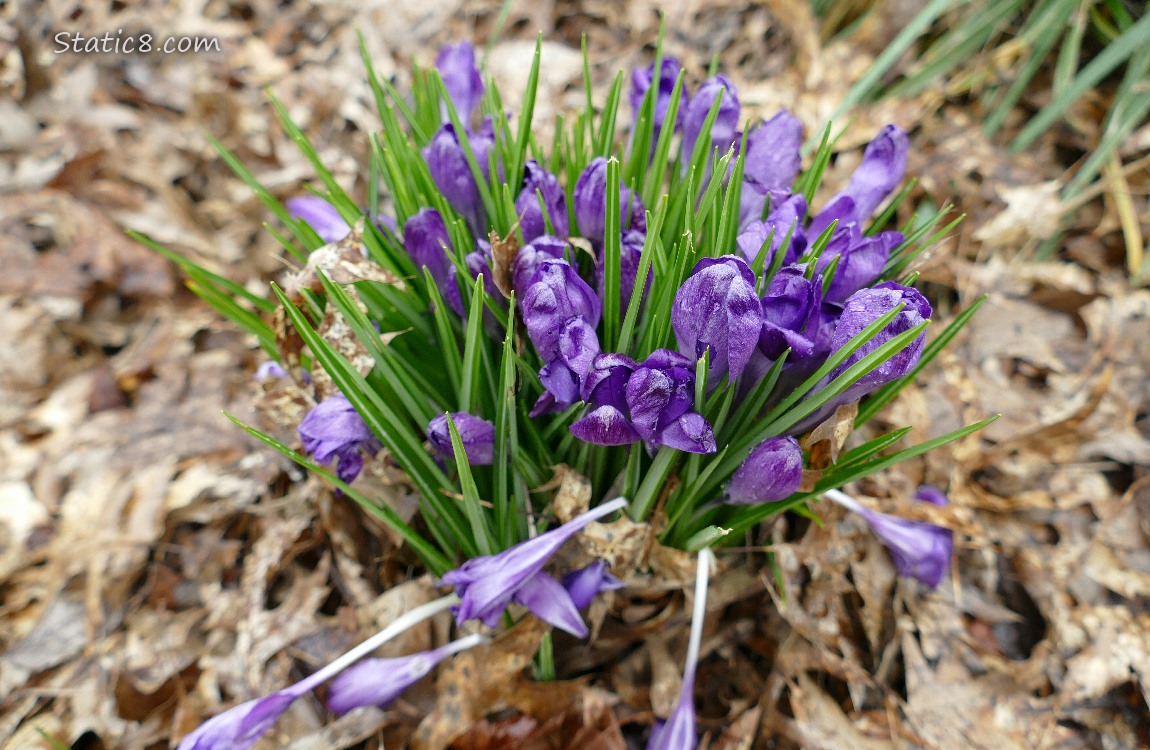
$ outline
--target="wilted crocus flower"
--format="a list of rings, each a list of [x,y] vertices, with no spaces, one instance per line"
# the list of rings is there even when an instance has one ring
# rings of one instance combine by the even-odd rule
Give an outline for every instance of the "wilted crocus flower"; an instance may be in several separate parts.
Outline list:
[[[680,62],[674,57],[664,57],[661,64],[657,90],[655,95],[653,140],[651,146],[653,148],[658,139],[665,120],[673,90],[681,68]],[[630,102],[633,114],[633,118],[637,119],[645,96],[654,81],[654,64],[643,68],[635,68],[632,72],[631,81]],[[678,131],[683,119],[684,108],[680,105],[673,128]],[[688,93],[684,83],[681,94],[681,102],[687,101]]]
[[[589,524],[624,507],[628,503],[624,498],[619,498],[592,509],[557,528],[514,546],[498,554],[473,558],[443,576],[441,584],[454,587],[462,600],[455,610],[457,624],[477,618],[490,627],[497,626],[503,612],[518,592],[534,577],[541,572],[545,564],[565,542]],[[564,598],[573,606],[566,589],[561,586],[547,595],[560,600]]]
[[[822,303],[822,279],[817,274],[814,279],[806,279],[803,266],[792,265],[780,268],[773,278],[761,302],[763,325],[758,341],[759,350],[772,361],[778,358],[784,350],[790,348],[792,357],[804,358],[813,354],[814,342],[803,333],[817,313]]]
[[[449,45],[442,48],[437,57],[436,66],[462,123],[467,124],[473,112],[480,102],[484,93],[484,85],[482,77],[475,64],[474,48],[467,40],[454,45]],[[444,121],[448,120],[445,107],[443,117]]]
[[[433,181],[449,204],[465,218],[474,237],[483,237],[486,233],[486,211],[476,182],[463,148],[453,126],[446,122],[423,150]],[[492,122],[488,118],[481,129],[467,134],[477,164],[485,179],[490,179],[489,153],[494,141],[494,134]]]
[[[580,235],[598,244],[603,242],[606,217],[606,182],[607,160],[602,156],[591,161],[576,182],[573,197],[576,220]],[[640,199],[621,183],[620,190],[620,206],[621,230],[633,230],[646,231],[645,209]]]
[[[893,248],[903,241],[904,236],[898,231],[886,231],[874,236],[865,236],[857,223],[851,223],[837,228],[819,258],[817,266],[820,273],[825,271],[834,259],[838,258],[833,277],[825,298],[831,302],[841,303],[854,292],[875,282],[880,276]]]
[[[754,263],[769,236],[771,240],[768,257],[764,259],[763,267],[768,269],[789,233],[790,239],[783,262],[785,264],[795,263],[807,247],[807,239],[802,224],[806,211],[805,197],[801,194],[796,194],[779,202],[771,211],[766,220],[755,219],[749,222],[736,238],[736,242],[749,263]]]
[[[428,269],[443,299],[456,314],[462,317],[464,313],[462,298],[456,278],[456,268],[448,256],[453,251],[446,225],[437,210],[430,208],[424,208],[409,218],[404,227],[404,245],[417,267]]]
[[[663,445],[689,452],[702,453],[715,452],[717,448],[711,427],[704,418],[693,410],[695,378],[693,364],[687,357],[668,349],[657,349],[629,376],[624,390],[631,422],[637,434],[652,447]]]
[[[658,723],[653,729],[647,745],[647,750],[694,750],[697,744],[695,711],[693,699],[697,666],[701,646],[702,634],[706,611],[706,601],[710,570],[715,558],[710,549],[702,549],[698,555],[694,605],[686,659],[681,690],[678,702],[666,721]]]
[[[867,145],[862,162],[852,175],[847,187],[831,199],[811,224],[809,235],[816,238],[837,218],[841,226],[853,222],[861,223],[871,216],[880,204],[901,181],[905,173],[909,140],[906,133],[894,125],[888,125]]]
[[[788,437],[773,437],[765,440],[755,447],[733,475],[727,487],[724,502],[741,505],[777,502],[785,499],[798,490],[802,480],[803,462],[802,450],[795,439]]]
[[[754,275],[745,261],[738,257],[729,255],[718,258],[705,258],[697,263],[690,276],[676,293],[671,312],[672,322],[680,352],[697,360],[710,348],[709,381],[712,385],[728,373],[732,381],[738,377],[746,366],[757,343],[762,324],[761,306],[756,292]]]
[[[716,97],[722,97],[718,112],[710,133],[710,146],[705,163],[709,169],[711,153],[717,148],[723,153],[734,143],[739,120],[740,106],[734,83],[720,74],[706,80],[690,99],[686,107],[683,125],[683,139],[681,149],[681,160],[685,171],[689,165],[693,150]]]
[[[642,439],[630,421],[626,392],[626,384],[637,365],[631,358],[619,353],[605,353],[596,357],[588,374],[584,379],[582,397],[591,405],[591,411],[569,427],[571,432],[581,440],[598,445],[623,445],[633,443]]]
[[[602,559],[585,567],[567,574],[563,577],[562,582],[577,609],[582,609],[588,606],[598,594],[604,591],[617,590],[624,587],[624,584],[610,573],[608,563]]]
[[[840,491],[831,490],[823,493],[823,496],[863,516],[875,534],[886,546],[900,575],[915,578],[932,588],[938,587],[949,566],[953,545],[953,535],[951,530],[926,522],[906,520],[871,510]],[[922,487],[915,497],[935,504],[942,493],[931,487]],[[942,505],[946,504],[942,495]]]
[[[316,196],[301,196],[288,199],[284,205],[292,217],[305,221],[326,244],[334,243],[344,238],[351,232],[351,228],[342,217],[336,208],[326,201]]]
[[[493,423],[480,417],[464,412],[455,412],[450,415],[460,436],[469,465],[487,465],[493,462],[494,452],[495,430]],[[447,415],[443,414],[435,416],[429,423],[426,434],[433,448],[442,456],[455,459]]]
[[[565,238],[569,233],[569,224],[565,193],[557,178],[545,170],[535,160],[527,160],[524,166],[523,186],[515,202],[516,213],[519,218],[524,241],[528,243],[546,234]],[[545,207],[552,231],[548,232],[543,212]],[[543,198],[543,208],[540,204],[539,195]]]
[[[374,658],[366,659],[351,667],[330,683],[327,702],[328,710],[341,714],[361,707],[372,706],[383,708],[393,702],[402,693],[432,671],[436,665],[448,657],[483,642],[486,638],[481,634],[476,633],[433,650],[396,658]]]
[[[741,195],[740,214],[740,225],[759,218],[769,196],[772,214],[776,205],[786,197],[801,165],[802,123],[786,110],[781,110],[774,117],[748,132],[744,169],[744,182]]]
[[[600,301],[594,292],[567,261],[560,259],[543,259],[536,267],[529,285],[522,295],[521,312],[530,338],[543,362],[554,360],[558,354],[559,340],[569,319],[581,316],[593,330],[598,324],[601,312]]]
[[[315,406],[303,419],[297,429],[305,451],[311,454],[318,464],[326,464],[338,456],[339,462],[336,473],[339,479],[346,483],[353,482],[363,467],[362,451],[374,456],[381,448],[381,444],[345,396],[337,395]]]

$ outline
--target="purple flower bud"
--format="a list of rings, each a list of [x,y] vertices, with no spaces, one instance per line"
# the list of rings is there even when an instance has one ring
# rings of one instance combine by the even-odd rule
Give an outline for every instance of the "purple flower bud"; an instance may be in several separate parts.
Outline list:
[[[863,236],[858,224],[851,223],[837,228],[818,260],[817,267],[820,273],[825,271],[835,257],[839,258],[827,295],[827,301],[841,303],[854,292],[875,282],[880,276],[893,248],[903,241],[904,236],[896,231],[888,231],[872,237]]]
[[[336,473],[339,479],[349,484],[355,480],[363,466],[362,450],[372,456],[382,448],[381,444],[344,395],[337,395],[318,404],[304,417],[297,430],[305,451],[311,454],[316,462],[322,465],[328,464],[333,458],[339,458],[339,463]]]
[[[807,239],[802,224],[806,211],[806,202],[803,194],[797,194],[780,201],[778,205],[773,207],[766,221],[754,220],[748,223],[735,240],[749,263],[753,263],[769,235],[771,242],[768,256],[764,262],[763,268],[770,267],[776,254],[789,233],[791,237],[783,263],[788,265],[797,261],[807,246]]]
[[[748,132],[746,155],[744,159],[744,181],[740,212],[741,224],[759,218],[768,195],[772,202],[772,213],[776,201],[781,201],[789,190],[801,166],[802,123],[786,110],[781,110],[774,117]]]
[[[946,507],[949,503],[948,499],[944,492],[933,486],[929,485],[922,485],[917,488],[915,499],[941,507]]]
[[[803,454],[797,441],[789,437],[773,437],[764,441],[755,447],[733,475],[727,487],[724,502],[741,505],[771,503],[784,500],[798,490],[802,480]]]
[[[262,380],[271,378],[282,379],[288,377],[288,373],[279,363],[272,360],[268,360],[259,365],[253,377],[256,380]]]
[[[630,422],[625,387],[630,376],[637,364],[624,354],[607,353],[596,356],[592,367],[583,382],[582,397],[592,407],[591,411],[569,427],[571,432],[581,440],[598,445],[623,445],[640,441],[640,437]]]
[[[831,374],[831,380],[887,341],[930,318],[932,312],[930,304],[917,290],[891,282],[883,282],[870,289],[862,289],[847,299],[832,339],[832,350],[840,349],[867,326],[902,303],[906,306],[887,327],[853,354]],[[854,400],[881,386],[907,375],[918,362],[925,344],[925,333],[918,336],[910,345],[865,375],[847,390]]]
[[[620,248],[620,308],[624,315],[628,307],[633,293],[641,259],[642,251],[645,240],[645,234],[637,230],[629,230],[622,236]],[[605,294],[605,254],[600,254],[597,266],[598,288],[601,299]],[[652,266],[648,271],[643,294],[648,292],[653,281],[654,270]]]
[[[588,631],[570,594],[564,586],[547,573],[540,571],[526,581],[514,594],[513,601],[524,606],[543,621],[578,638],[587,638]]]
[[[455,313],[462,317],[464,313],[462,298],[456,278],[456,270],[447,254],[453,252],[449,235],[443,219],[435,209],[425,208],[409,218],[404,226],[404,245],[417,267],[428,269],[444,300]]]
[[[631,423],[638,435],[651,446],[664,445],[689,452],[710,453],[716,450],[715,440],[709,425],[703,417],[693,411],[695,377],[692,362],[679,353],[660,348],[653,353],[629,376],[625,389],[625,394]]]
[[[475,63],[474,49],[468,41],[463,41],[455,45],[449,45],[442,48],[437,57],[436,66],[460,119],[465,125],[480,102],[484,93],[484,83]],[[445,106],[443,117],[444,122],[448,120]]]
[[[657,723],[653,729],[646,746],[646,750],[693,750],[697,747],[696,718],[693,700],[693,681],[689,691],[685,681],[684,686],[677,703],[668,719]]]
[[[576,608],[581,610],[588,606],[598,594],[604,591],[616,590],[624,587],[623,583],[609,573],[609,567],[606,561],[600,560],[581,569],[566,574],[562,580],[562,584],[567,590]]]
[[[453,412],[451,417],[460,436],[469,465],[487,465],[493,462],[494,452],[495,428],[492,422],[465,412]],[[446,414],[434,417],[429,423],[426,434],[433,448],[442,456],[454,459],[455,457]]]
[[[525,242],[529,243],[546,234],[565,238],[569,233],[569,224],[565,193],[557,178],[546,171],[534,160],[528,160],[524,165],[524,174],[523,187],[515,203],[516,214],[520,219],[520,227]],[[551,223],[552,231],[548,233],[538,195],[542,195],[548,218]]]
[[[756,345],[762,325],[761,306],[756,292],[754,275],[745,261],[737,256],[725,256],[718,258],[705,258],[697,263],[691,275],[677,292],[671,310],[672,322],[680,352],[697,359],[709,348],[710,358],[708,378],[713,385],[726,374],[734,381],[746,366]]]
[[[543,362],[550,362],[558,356],[559,339],[568,320],[580,315],[593,330],[598,324],[601,311],[600,301],[591,288],[564,259],[542,260],[537,266],[530,283],[523,295],[521,305],[521,313],[530,338]]]
[[[717,148],[724,152],[733,144],[740,114],[740,107],[737,92],[733,83],[723,75],[719,74],[705,81],[695,95],[691,97],[686,107],[683,128],[683,139],[680,153],[684,171],[689,165],[694,147],[716,98],[722,95],[722,100],[710,134],[710,145],[707,162],[709,167],[711,153]]]
[[[590,370],[595,357],[601,352],[596,332],[581,315],[567,319],[561,331],[558,339],[555,357],[549,360],[539,372],[540,380],[547,392],[533,410],[531,416],[562,410],[579,400],[583,381]]]
[[[520,299],[529,287],[533,276],[540,263],[545,260],[562,260],[568,247],[567,241],[548,235],[544,235],[536,238],[518,250],[512,262],[512,281],[513,287]]]
[[[603,157],[596,157],[587,167],[577,180],[573,196],[576,220],[580,235],[596,244],[603,243],[606,212],[606,182],[607,160]],[[620,212],[623,229],[646,231],[645,209],[638,196],[632,196],[631,191],[621,184],[620,191]]]
[[[824,493],[824,496],[863,516],[875,534],[887,548],[900,575],[915,578],[932,588],[936,588],[946,574],[953,548],[953,535],[951,530],[926,522],[912,521],[873,511],[841,492],[832,490]]]
[[[662,59],[657,91],[655,97],[653,140],[656,142],[663,127],[673,90],[681,68],[680,62],[674,57],[666,57]],[[654,81],[654,64],[643,68],[635,68],[632,72],[631,81],[630,102],[634,119],[637,119],[645,96]],[[684,110],[681,106],[678,110],[676,121],[673,125],[675,130],[681,128]],[[680,102],[689,100],[685,83],[681,93]]]
[[[822,303],[822,279],[818,276],[811,280],[805,279],[803,266],[791,265],[780,269],[772,279],[766,294],[761,301],[764,322],[758,341],[759,350],[771,361],[776,360],[786,349],[791,348],[791,358],[803,359],[813,354],[814,342],[802,333],[817,316]]]
[[[483,237],[486,233],[486,213],[477,184],[468,162],[466,154],[452,125],[446,122],[422,151],[433,180],[449,204],[465,218],[474,237]],[[489,179],[489,153],[494,141],[494,134],[492,122],[488,118],[480,130],[469,134],[470,144],[479,167],[485,179]]]
[[[473,619],[479,619],[490,627],[497,626],[504,610],[521,588],[540,572],[548,561],[566,541],[592,522],[626,506],[626,500],[618,499],[592,509],[557,528],[514,546],[499,554],[472,558],[458,568],[445,574],[441,584],[454,587],[462,600],[455,611],[457,624]],[[558,590],[547,594],[556,598],[571,597],[560,585]],[[529,598],[533,598],[539,593],[533,590]]]
[[[285,207],[293,218],[300,219],[306,222],[324,242],[329,244],[337,242],[347,236],[352,229],[342,217],[336,208],[326,201],[316,196],[301,196],[288,199],[285,203]]]
[[[236,706],[210,719],[182,739],[176,750],[245,750],[255,744],[262,736],[304,691],[295,690],[296,686]]]
[[[870,217],[881,203],[901,181],[905,173],[909,140],[906,133],[894,125],[888,125],[867,145],[862,162],[852,175],[847,187],[829,201],[827,205],[813,222],[809,230],[810,236],[817,237],[835,219],[839,219],[841,226],[849,222],[861,223]]]

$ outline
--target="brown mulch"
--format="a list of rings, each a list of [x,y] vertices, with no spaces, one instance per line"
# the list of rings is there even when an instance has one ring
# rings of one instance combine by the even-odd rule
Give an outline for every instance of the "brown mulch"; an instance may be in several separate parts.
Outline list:
[[[429,65],[443,42],[490,39],[500,15],[495,2],[306,3],[299,0],[95,2],[54,0],[0,5],[0,746],[163,748],[220,710],[285,686],[435,593],[389,534],[346,501],[233,427],[223,411],[291,438],[291,430],[267,422],[267,393],[250,377],[263,355],[184,288],[176,269],[122,233],[133,228],[254,289],[286,269],[262,206],[213,151],[207,136],[220,140],[281,198],[296,194],[314,175],[273,119],[269,87],[311,138],[340,184],[363,196],[367,135],[378,126],[357,50],[361,32],[380,72],[405,87],[409,59]],[[1035,262],[1035,244],[1055,234],[1063,213],[1055,192],[1063,173],[1057,132],[1017,158],[982,136],[976,106],[934,94],[860,108],[829,180],[848,175],[862,143],[888,120],[913,129],[910,173],[920,176],[919,199],[956,204],[969,218],[920,268],[942,322],[984,294],[990,297],[967,331],[880,419],[884,425],[915,424],[914,443],[1001,412],[985,432],[851,488],[887,510],[911,514],[912,489],[925,481],[947,489],[954,506],[944,521],[958,530],[952,581],[936,592],[896,578],[888,557],[860,521],[827,508],[823,526],[787,520],[769,530],[778,577],[759,547],[724,553],[711,597],[698,691],[700,723],[710,748],[1150,748],[1150,293],[1125,277],[1116,205],[1110,194],[1076,208],[1055,260]],[[300,700],[258,747],[641,747],[654,716],[665,716],[677,696],[689,616],[680,586],[619,595],[591,611],[598,635],[590,646],[555,637],[561,681],[540,686],[525,669],[543,632],[528,621],[489,649],[444,668],[386,711],[358,711],[336,720],[314,699]],[[791,107],[814,133],[916,4],[888,0],[854,37],[825,43],[802,3],[686,0],[665,6],[668,48],[699,78],[714,55],[737,84],[746,115]],[[582,102],[580,36],[586,32],[597,81],[648,60],[660,22],[650,3],[513,1],[487,64],[505,91],[521,91],[536,31],[545,35],[539,121]],[[179,54],[57,53],[56,34],[117,31],[219,39],[219,51]],[[398,654],[443,642],[449,624],[442,617],[388,646]],[[369,466],[365,487],[409,506],[384,466]],[[1127,185],[1146,218],[1146,176],[1134,174]],[[439,696],[465,696],[462,713]]]

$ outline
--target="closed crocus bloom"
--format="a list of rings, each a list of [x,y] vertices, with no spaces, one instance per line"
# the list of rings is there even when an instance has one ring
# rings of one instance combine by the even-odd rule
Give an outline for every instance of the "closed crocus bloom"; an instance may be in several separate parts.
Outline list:
[[[623,588],[624,584],[611,574],[607,562],[602,559],[583,568],[567,574],[563,577],[562,582],[577,609],[582,609],[588,606],[600,592]]]
[[[696,143],[716,97],[722,97],[718,112],[711,129],[707,163],[709,166],[711,153],[716,147],[723,153],[734,143],[740,112],[740,107],[736,89],[733,83],[724,76],[720,74],[706,80],[688,102],[685,112],[683,127],[683,140],[681,150],[681,159],[684,169],[688,166]]]
[[[440,74],[460,120],[466,125],[483,97],[485,87],[480,73],[475,64],[474,48],[469,42],[463,41],[457,44],[443,47],[437,56],[436,67]],[[444,122],[449,119],[444,111]]]
[[[764,269],[770,267],[776,254],[789,234],[790,239],[783,262],[785,264],[795,263],[807,247],[807,239],[802,223],[806,213],[806,202],[803,194],[796,194],[780,201],[778,205],[773,207],[766,220],[754,220],[749,222],[736,238],[736,242],[749,263],[754,263],[766,240],[770,238],[769,254],[763,264]]]
[[[773,437],[760,443],[734,473],[727,487],[724,502],[732,504],[745,505],[777,502],[785,499],[798,490],[802,480],[803,454],[797,441],[789,437]]]
[[[769,196],[773,213],[775,204],[786,197],[797,175],[801,165],[802,123],[786,110],[781,110],[774,117],[749,131],[744,162],[744,181],[741,200],[740,213],[741,224],[758,219]]]
[[[953,535],[950,530],[928,522],[912,521],[896,517],[869,509],[842,492],[832,490],[822,494],[829,499],[864,517],[875,534],[887,548],[900,575],[915,578],[932,588],[937,587],[948,569],[953,547]],[[937,505],[936,489],[920,488],[918,496],[922,500],[923,489],[934,490],[927,493],[927,501]]]
[[[544,260],[538,264],[529,285],[522,298],[521,313],[530,338],[541,359],[546,362],[554,360],[558,353],[559,338],[568,320],[580,315],[592,329],[598,324],[601,310],[600,301],[591,288],[564,259],[553,260]]]
[[[909,140],[905,132],[894,125],[887,125],[866,148],[862,162],[852,175],[847,187],[831,199],[826,206],[812,222],[809,232],[811,237],[816,237],[837,218],[842,225],[850,222],[863,223],[870,217],[881,203],[902,180],[905,172]]]
[[[817,313],[822,303],[822,281],[820,276],[807,280],[802,266],[792,265],[780,269],[772,279],[766,294],[761,300],[764,321],[758,341],[758,348],[769,360],[774,361],[787,349],[791,349],[791,357],[801,359],[808,357],[814,352],[814,341],[803,333]]]
[[[642,251],[645,240],[645,233],[635,230],[630,230],[623,235],[620,246],[620,309],[625,313],[629,305],[633,293],[641,259]],[[604,282],[605,272],[604,266],[605,256],[601,254],[597,266],[598,288],[601,299],[605,294]],[[649,268],[644,287],[644,294],[649,291],[653,278],[653,268]]]
[[[823,272],[837,256],[838,260],[826,297],[829,302],[841,303],[858,290],[875,282],[880,276],[893,248],[903,241],[904,237],[899,231],[889,231],[870,237],[863,235],[858,224],[849,224],[837,229],[818,260],[818,271]]]
[[[907,305],[887,327],[853,354],[831,374],[832,379],[887,341],[930,318],[932,312],[930,304],[917,290],[891,282],[883,282],[869,289],[862,289],[847,299],[832,338],[832,350],[839,350],[852,338],[881,316],[902,304]],[[910,345],[865,375],[847,391],[856,393],[856,399],[876,388],[909,374],[920,358],[925,342],[925,333],[918,336]]]
[[[557,178],[544,170],[535,160],[529,160],[525,163],[523,186],[515,203],[516,214],[519,218],[524,241],[528,243],[545,234],[566,237],[569,233],[569,227],[565,193]],[[548,234],[539,198],[541,194],[547,213],[547,219],[551,222],[552,231]]]
[[[453,586],[462,600],[455,610],[457,624],[476,618],[490,627],[497,626],[504,611],[519,590],[538,574],[563,544],[587,525],[625,506],[627,501],[620,498],[599,506],[554,529],[512,547],[498,554],[473,558],[442,577],[442,585]],[[571,599],[561,584],[557,590],[551,590],[548,596]]]
[[[423,150],[433,181],[449,204],[464,217],[474,237],[483,237],[486,233],[486,213],[479,190],[465,153],[453,126],[446,122]],[[489,170],[488,156],[493,140],[484,129],[470,135],[470,143],[479,168],[487,179]],[[490,119],[485,124],[490,126]]]
[[[693,364],[687,357],[668,349],[657,349],[629,376],[625,389],[625,393],[631,424],[640,437],[652,447],[665,445],[680,450],[699,453],[710,453],[716,451],[716,443],[710,426],[703,417],[692,410],[693,406],[695,378]]]
[[[596,332],[581,315],[568,319],[561,329],[554,357],[549,360],[539,372],[539,378],[550,397],[536,406],[546,412],[533,410],[532,415],[561,410],[579,401],[583,381],[590,370],[595,357],[599,355],[600,348]]]
[[[545,260],[562,260],[568,245],[566,241],[550,235],[544,235],[534,239],[519,249],[514,258],[511,265],[512,277],[512,285],[520,300],[530,285],[531,280],[539,264]]]
[[[344,395],[337,395],[318,404],[304,417],[297,430],[305,451],[311,454],[318,464],[327,464],[334,458],[339,458],[337,477],[346,483],[353,482],[363,467],[361,451],[373,455],[380,450],[381,444]]]
[[[301,196],[288,199],[285,203],[286,208],[292,217],[306,222],[326,244],[335,243],[347,236],[350,232],[351,228],[339,213],[337,209],[325,200],[315,196]]]
[[[674,57],[665,57],[662,61],[655,95],[653,145],[658,139],[665,120],[673,90],[681,68],[680,62]],[[655,73],[653,64],[644,68],[640,67],[633,69],[631,79],[630,102],[634,119],[638,118],[644,97],[654,82]],[[678,131],[683,119],[684,108],[680,106],[673,128]],[[685,84],[681,94],[681,102],[687,101],[687,92]]]
[[[709,382],[713,385],[728,373],[732,381],[738,377],[746,366],[757,343],[762,323],[761,305],[756,292],[754,275],[745,261],[737,256],[724,256],[719,258],[705,258],[697,263],[691,275],[677,292],[672,307],[672,322],[680,352],[697,359],[710,348]]]
[[[592,160],[577,180],[573,197],[576,220],[580,235],[598,245],[603,242],[606,217],[606,182],[607,160],[601,156]],[[646,231],[645,209],[638,196],[633,196],[630,190],[621,184],[620,189],[620,213],[622,229]]]
[[[597,445],[623,445],[640,441],[640,436],[630,422],[626,394],[626,383],[637,365],[632,359],[620,353],[607,353],[598,355],[583,382],[582,397],[591,407],[591,411],[571,425],[570,430],[579,439]]]
[[[465,412],[455,412],[450,415],[459,433],[469,465],[486,465],[493,463],[495,434],[494,424],[482,418]],[[447,414],[435,416],[429,423],[426,434],[433,448],[444,457],[455,458],[447,416]]]
[[[248,701],[214,717],[183,738],[176,750],[245,750],[255,744],[303,692],[289,688],[256,700]]]
[[[442,297],[449,307],[459,316],[464,316],[464,311],[461,294],[457,283],[455,266],[447,255],[453,251],[449,235],[445,223],[437,210],[430,208],[424,208],[409,218],[404,227],[404,245],[417,267],[428,269]]]

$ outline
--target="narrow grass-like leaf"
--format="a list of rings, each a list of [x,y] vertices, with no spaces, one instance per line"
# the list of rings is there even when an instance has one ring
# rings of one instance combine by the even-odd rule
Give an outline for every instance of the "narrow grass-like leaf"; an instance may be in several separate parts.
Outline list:
[[[603,315],[604,351],[614,351],[616,337],[620,327],[621,223],[619,161],[613,157],[607,160],[606,171],[606,207],[603,249],[603,269],[604,287],[602,304]]]
[[[480,496],[461,437],[450,413],[445,413],[449,430],[452,447],[463,496],[463,507],[471,527],[472,536],[480,553],[484,555],[492,555],[497,547],[488,524]]]

